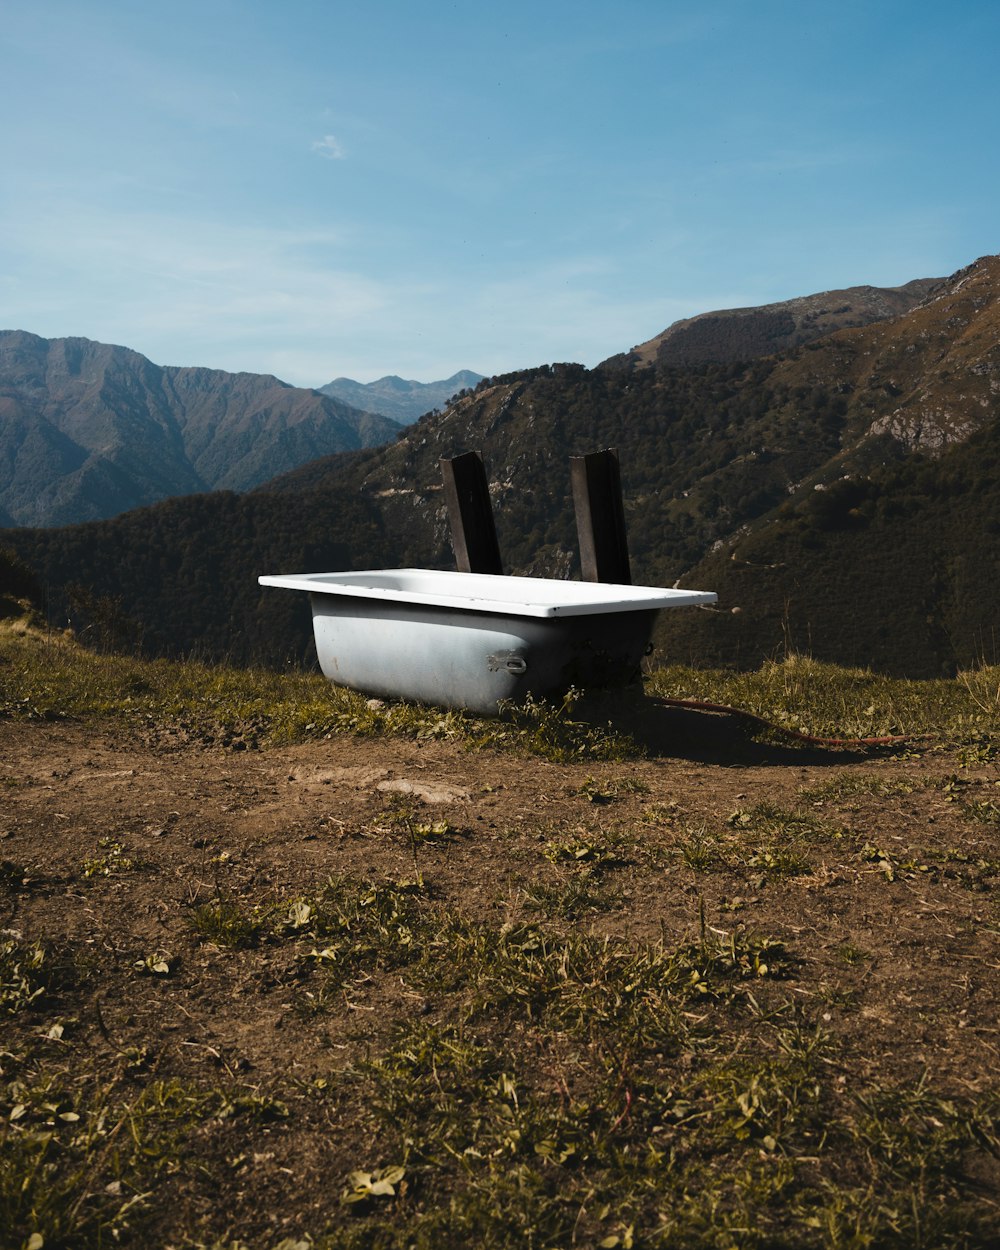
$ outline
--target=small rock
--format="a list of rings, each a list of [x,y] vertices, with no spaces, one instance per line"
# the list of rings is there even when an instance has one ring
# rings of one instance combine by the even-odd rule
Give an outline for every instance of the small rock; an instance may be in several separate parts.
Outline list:
[[[410,794],[428,804],[438,804],[469,800],[471,796],[467,788],[441,782],[412,781],[405,779],[380,781],[376,787],[380,792],[391,793]]]

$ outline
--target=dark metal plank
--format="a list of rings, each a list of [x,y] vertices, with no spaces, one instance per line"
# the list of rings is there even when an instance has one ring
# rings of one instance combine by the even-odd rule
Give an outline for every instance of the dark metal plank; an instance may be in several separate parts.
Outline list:
[[[440,462],[457,568],[460,572],[502,574],[503,570],[484,465],[478,452],[468,452],[453,458],[442,458]]]
[[[572,487],[583,579],[594,582],[632,584],[621,487],[619,460],[615,448],[570,458]]]

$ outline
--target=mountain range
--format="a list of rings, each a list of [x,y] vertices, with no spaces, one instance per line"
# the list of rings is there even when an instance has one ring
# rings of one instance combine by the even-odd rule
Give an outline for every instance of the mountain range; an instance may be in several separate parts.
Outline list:
[[[465,369],[440,382],[422,383],[390,375],[366,385],[342,376],[317,391],[292,387],[273,377],[200,368],[161,367],[129,349],[78,338],[49,340],[20,331],[0,332],[0,525],[62,525],[109,517],[169,497],[220,489],[245,490],[318,457],[386,443],[405,425],[479,385],[483,376]],[[938,279],[920,279],[897,288],[853,287],[755,308],[718,311],[675,323],[655,338],[606,364],[688,364],[746,359],[816,338],[844,326],[867,324],[907,310],[936,287]]]
[[[610,445],[619,447],[634,579],[650,585],[682,583],[720,592],[715,611],[667,614],[657,637],[664,655],[695,663],[753,665],[792,646],[828,659],[928,677],[985,659],[998,660],[995,626],[1000,602],[1000,260],[990,255],[928,288],[923,299],[899,315],[832,331],[778,354],[681,366],[622,352],[594,370],[571,364],[546,365],[482,381],[440,413],[426,416],[381,448],[321,458],[241,495],[225,493],[175,500],[106,522],[63,529],[14,529],[0,535],[47,587],[51,617],[85,622],[94,637],[129,633],[153,653],[217,656],[275,664],[310,653],[304,597],[257,588],[257,573],[400,565],[448,567],[452,562],[438,460],[471,448],[483,452],[507,571],[562,577],[579,575],[566,457]]]
[[[399,428],[392,420],[311,390],[292,387],[274,377],[201,368],[161,367],[131,349],[74,338],[48,340],[22,331],[0,331],[0,525],[56,525],[108,517],[167,497],[217,489],[245,490],[317,456],[375,445],[394,437]]]

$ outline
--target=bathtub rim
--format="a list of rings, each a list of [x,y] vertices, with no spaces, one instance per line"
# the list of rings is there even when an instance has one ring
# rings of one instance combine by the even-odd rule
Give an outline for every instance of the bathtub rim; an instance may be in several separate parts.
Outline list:
[[[718,601],[714,592],[590,582],[408,568],[335,572],[259,575],[260,586],[298,590],[314,594],[378,600],[463,611],[547,619],[665,608],[709,605]],[[412,581],[423,582],[425,589],[413,589]]]

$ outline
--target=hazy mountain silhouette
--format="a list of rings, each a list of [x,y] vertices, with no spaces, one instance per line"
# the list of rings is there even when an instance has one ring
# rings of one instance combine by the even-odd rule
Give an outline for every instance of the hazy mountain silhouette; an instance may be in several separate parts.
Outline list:
[[[406,380],[395,375],[388,375],[365,385],[345,377],[338,377],[328,384],[319,388],[320,392],[357,408],[381,414],[402,425],[408,424],[425,414],[443,406],[461,391],[473,387],[482,380],[482,375],[463,369],[445,380],[428,383]]]

